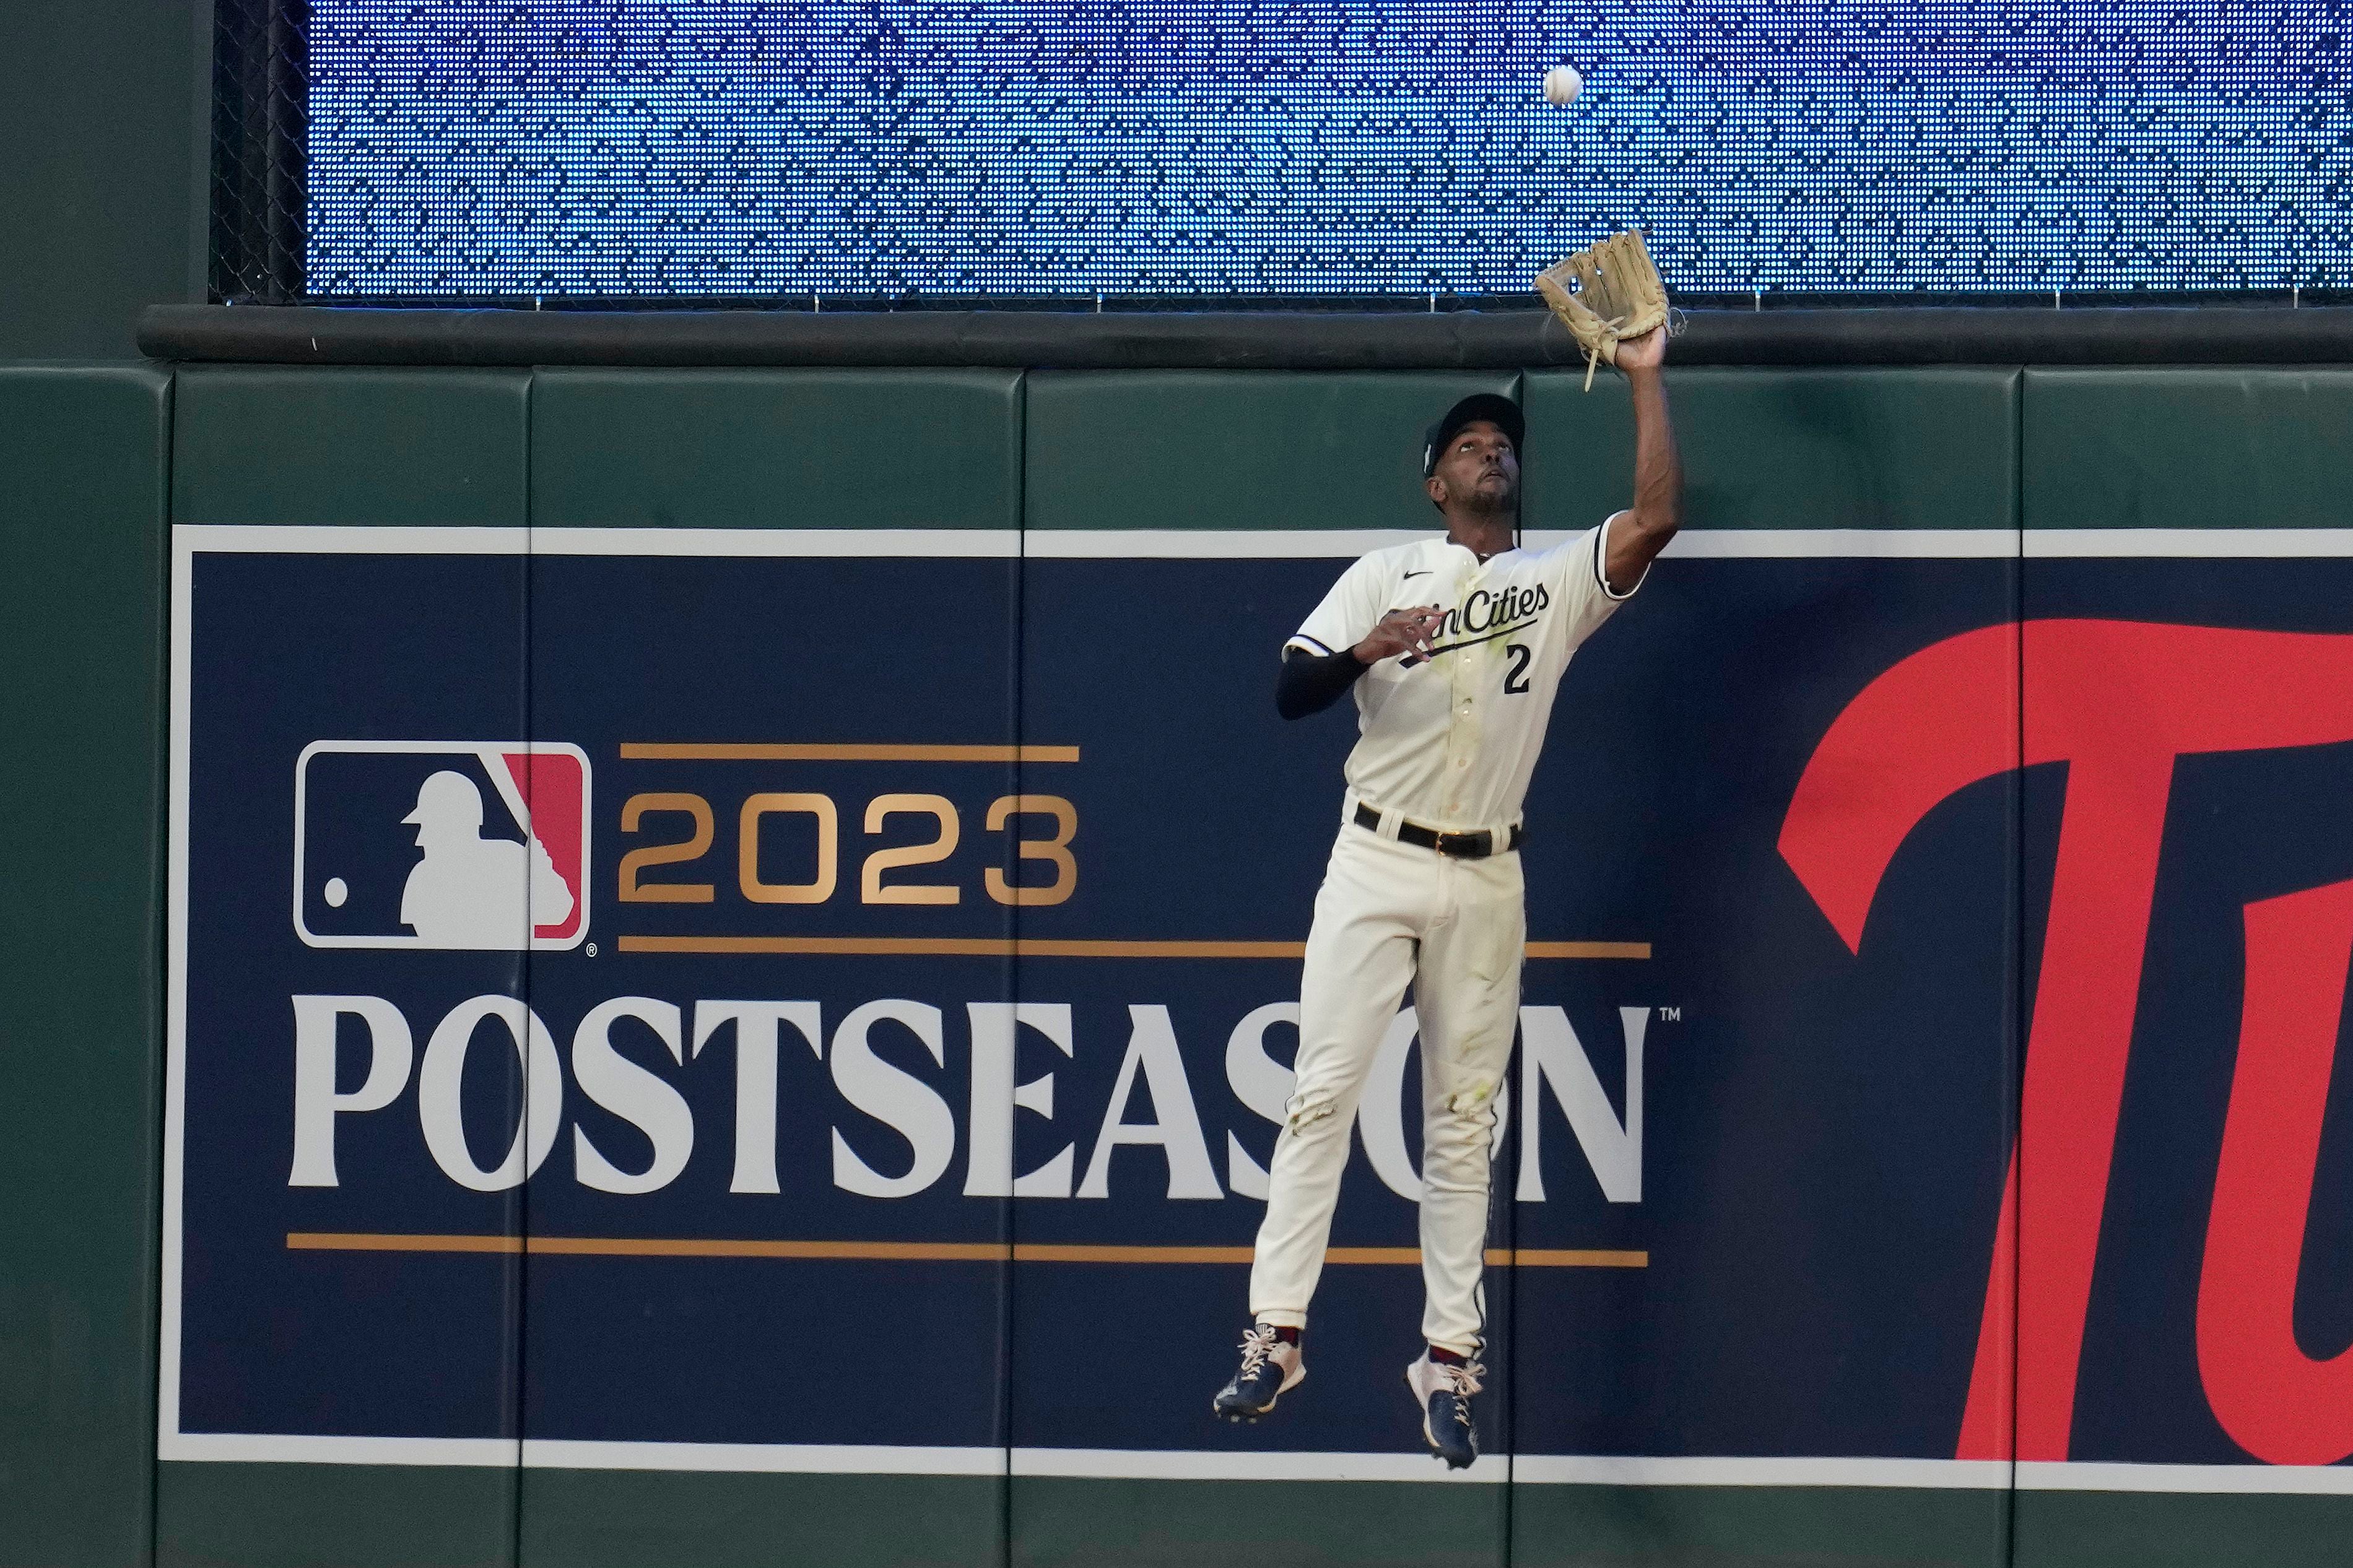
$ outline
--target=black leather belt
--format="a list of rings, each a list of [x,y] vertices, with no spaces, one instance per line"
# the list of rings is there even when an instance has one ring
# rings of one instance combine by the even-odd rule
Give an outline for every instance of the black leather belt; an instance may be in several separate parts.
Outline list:
[[[1444,832],[1401,820],[1397,826],[1396,838],[1400,842],[1428,848],[1455,858],[1479,858],[1519,849],[1525,836],[1524,826],[1516,825],[1510,830],[1507,842],[1498,846],[1490,831]],[[1364,803],[1357,804],[1354,819],[1356,826],[1378,833],[1382,815]]]

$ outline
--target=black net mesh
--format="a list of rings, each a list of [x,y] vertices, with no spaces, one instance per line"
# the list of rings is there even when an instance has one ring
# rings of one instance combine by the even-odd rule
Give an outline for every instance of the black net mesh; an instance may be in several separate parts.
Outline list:
[[[1539,0],[1166,0],[1071,6],[931,0],[216,0],[212,295],[228,302],[738,303],[800,308],[923,304],[1531,306],[1535,273],[1604,234],[1640,222],[1669,285],[1685,303],[2094,299],[2345,289],[2353,279],[2353,103],[2343,0],[1844,0],[1837,6],[1577,6]],[[1548,108],[1537,86],[1549,65],[1576,59],[1590,83],[1572,108]]]
[[[306,0],[216,0],[211,165],[211,299],[219,303],[287,303],[305,295],[305,175],[308,89],[307,47],[310,9]]]

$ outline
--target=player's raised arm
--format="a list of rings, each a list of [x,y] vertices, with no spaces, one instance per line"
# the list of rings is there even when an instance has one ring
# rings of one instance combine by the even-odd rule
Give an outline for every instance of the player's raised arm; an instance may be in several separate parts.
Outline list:
[[[1680,526],[1681,469],[1663,383],[1663,363],[1667,331],[1657,328],[1643,336],[1618,344],[1616,366],[1627,376],[1633,402],[1636,433],[1635,494],[1630,526],[1614,527],[1609,531],[1606,574],[1612,594],[1630,594],[1648,566]]]

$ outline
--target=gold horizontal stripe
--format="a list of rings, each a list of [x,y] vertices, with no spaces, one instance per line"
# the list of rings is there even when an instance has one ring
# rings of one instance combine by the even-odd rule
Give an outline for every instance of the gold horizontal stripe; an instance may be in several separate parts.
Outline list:
[[[521,1253],[522,1238],[513,1236],[289,1232],[285,1240],[289,1250],[375,1251],[446,1253]]]
[[[686,1238],[605,1238],[534,1236],[528,1237],[526,1250],[538,1255],[733,1258],[799,1259],[850,1259],[911,1261],[1004,1261],[1006,1249],[1001,1244],[970,1243],[845,1242]]]
[[[627,952],[859,956],[895,955],[1158,959],[1302,959],[1304,942],[1259,941],[1183,941],[1014,938],[921,938],[623,935],[617,939],[618,950]],[[1554,942],[1526,943],[1529,959],[1649,959],[1652,950],[1648,942]]]
[[[758,743],[623,742],[619,750],[623,760],[844,762],[909,762],[1075,763],[1081,760],[1077,745]]]
[[[285,1243],[290,1250],[620,1257],[676,1257],[843,1260],[1170,1264],[1249,1264],[1253,1253],[1248,1246],[1156,1246],[1094,1244],[878,1242],[698,1238],[289,1232]],[[1565,1249],[1488,1249],[1484,1258],[1491,1267],[1646,1268],[1648,1252]],[[1328,1265],[1419,1265],[1419,1247],[1330,1247],[1325,1255]]]
[[[1300,958],[1303,953],[1303,942],[1145,941],[987,938],[914,938],[624,935],[617,940],[622,952],[859,956],[889,955],[1155,958]]]
[[[1249,1264],[1253,1250],[1248,1246],[1161,1246],[1017,1243],[1011,1249],[1013,1262],[1174,1264]]]
[[[1652,955],[1651,943],[1645,942],[1529,942],[1525,947],[1525,957],[1532,959],[1618,960],[1649,960]]]
[[[1508,1252],[1491,1248],[1485,1256],[1488,1264],[1534,1268],[1647,1268],[1650,1260],[1647,1249],[1563,1249],[1525,1248]]]

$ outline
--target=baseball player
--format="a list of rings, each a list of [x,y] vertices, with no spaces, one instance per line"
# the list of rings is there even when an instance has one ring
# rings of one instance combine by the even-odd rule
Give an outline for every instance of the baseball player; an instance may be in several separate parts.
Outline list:
[[[1361,736],[1348,758],[1341,825],[1316,900],[1303,972],[1295,1087],[1274,1152],[1267,1211],[1257,1237],[1240,1368],[1212,1405],[1220,1417],[1253,1422],[1305,1376],[1300,1339],[1320,1273],[1365,1075],[1409,984],[1419,1010],[1424,1126],[1419,1226],[1428,1351],[1406,1371],[1431,1450],[1452,1468],[1476,1459],[1472,1399],[1482,1388],[1482,1262],[1487,1230],[1493,1104],[1514,1038],[1525,936],[1521,807],[1559,683],[1575,651],[1633,592],[1678,525],[1681,475],[1662,381],[1664,331],[1620,343],[1616,363],[1630,379],[1637,437],[1633,507],[1547,552],[1515,547],[1524,422],[1514,402],[1490,394],[1463,398],[1429,431],[1424,489],[1445,518],[1446,535],[1372,552],[1349,567],[1284,647],[1277,705],[1286,719],[1318,711],[1354,690]]]

